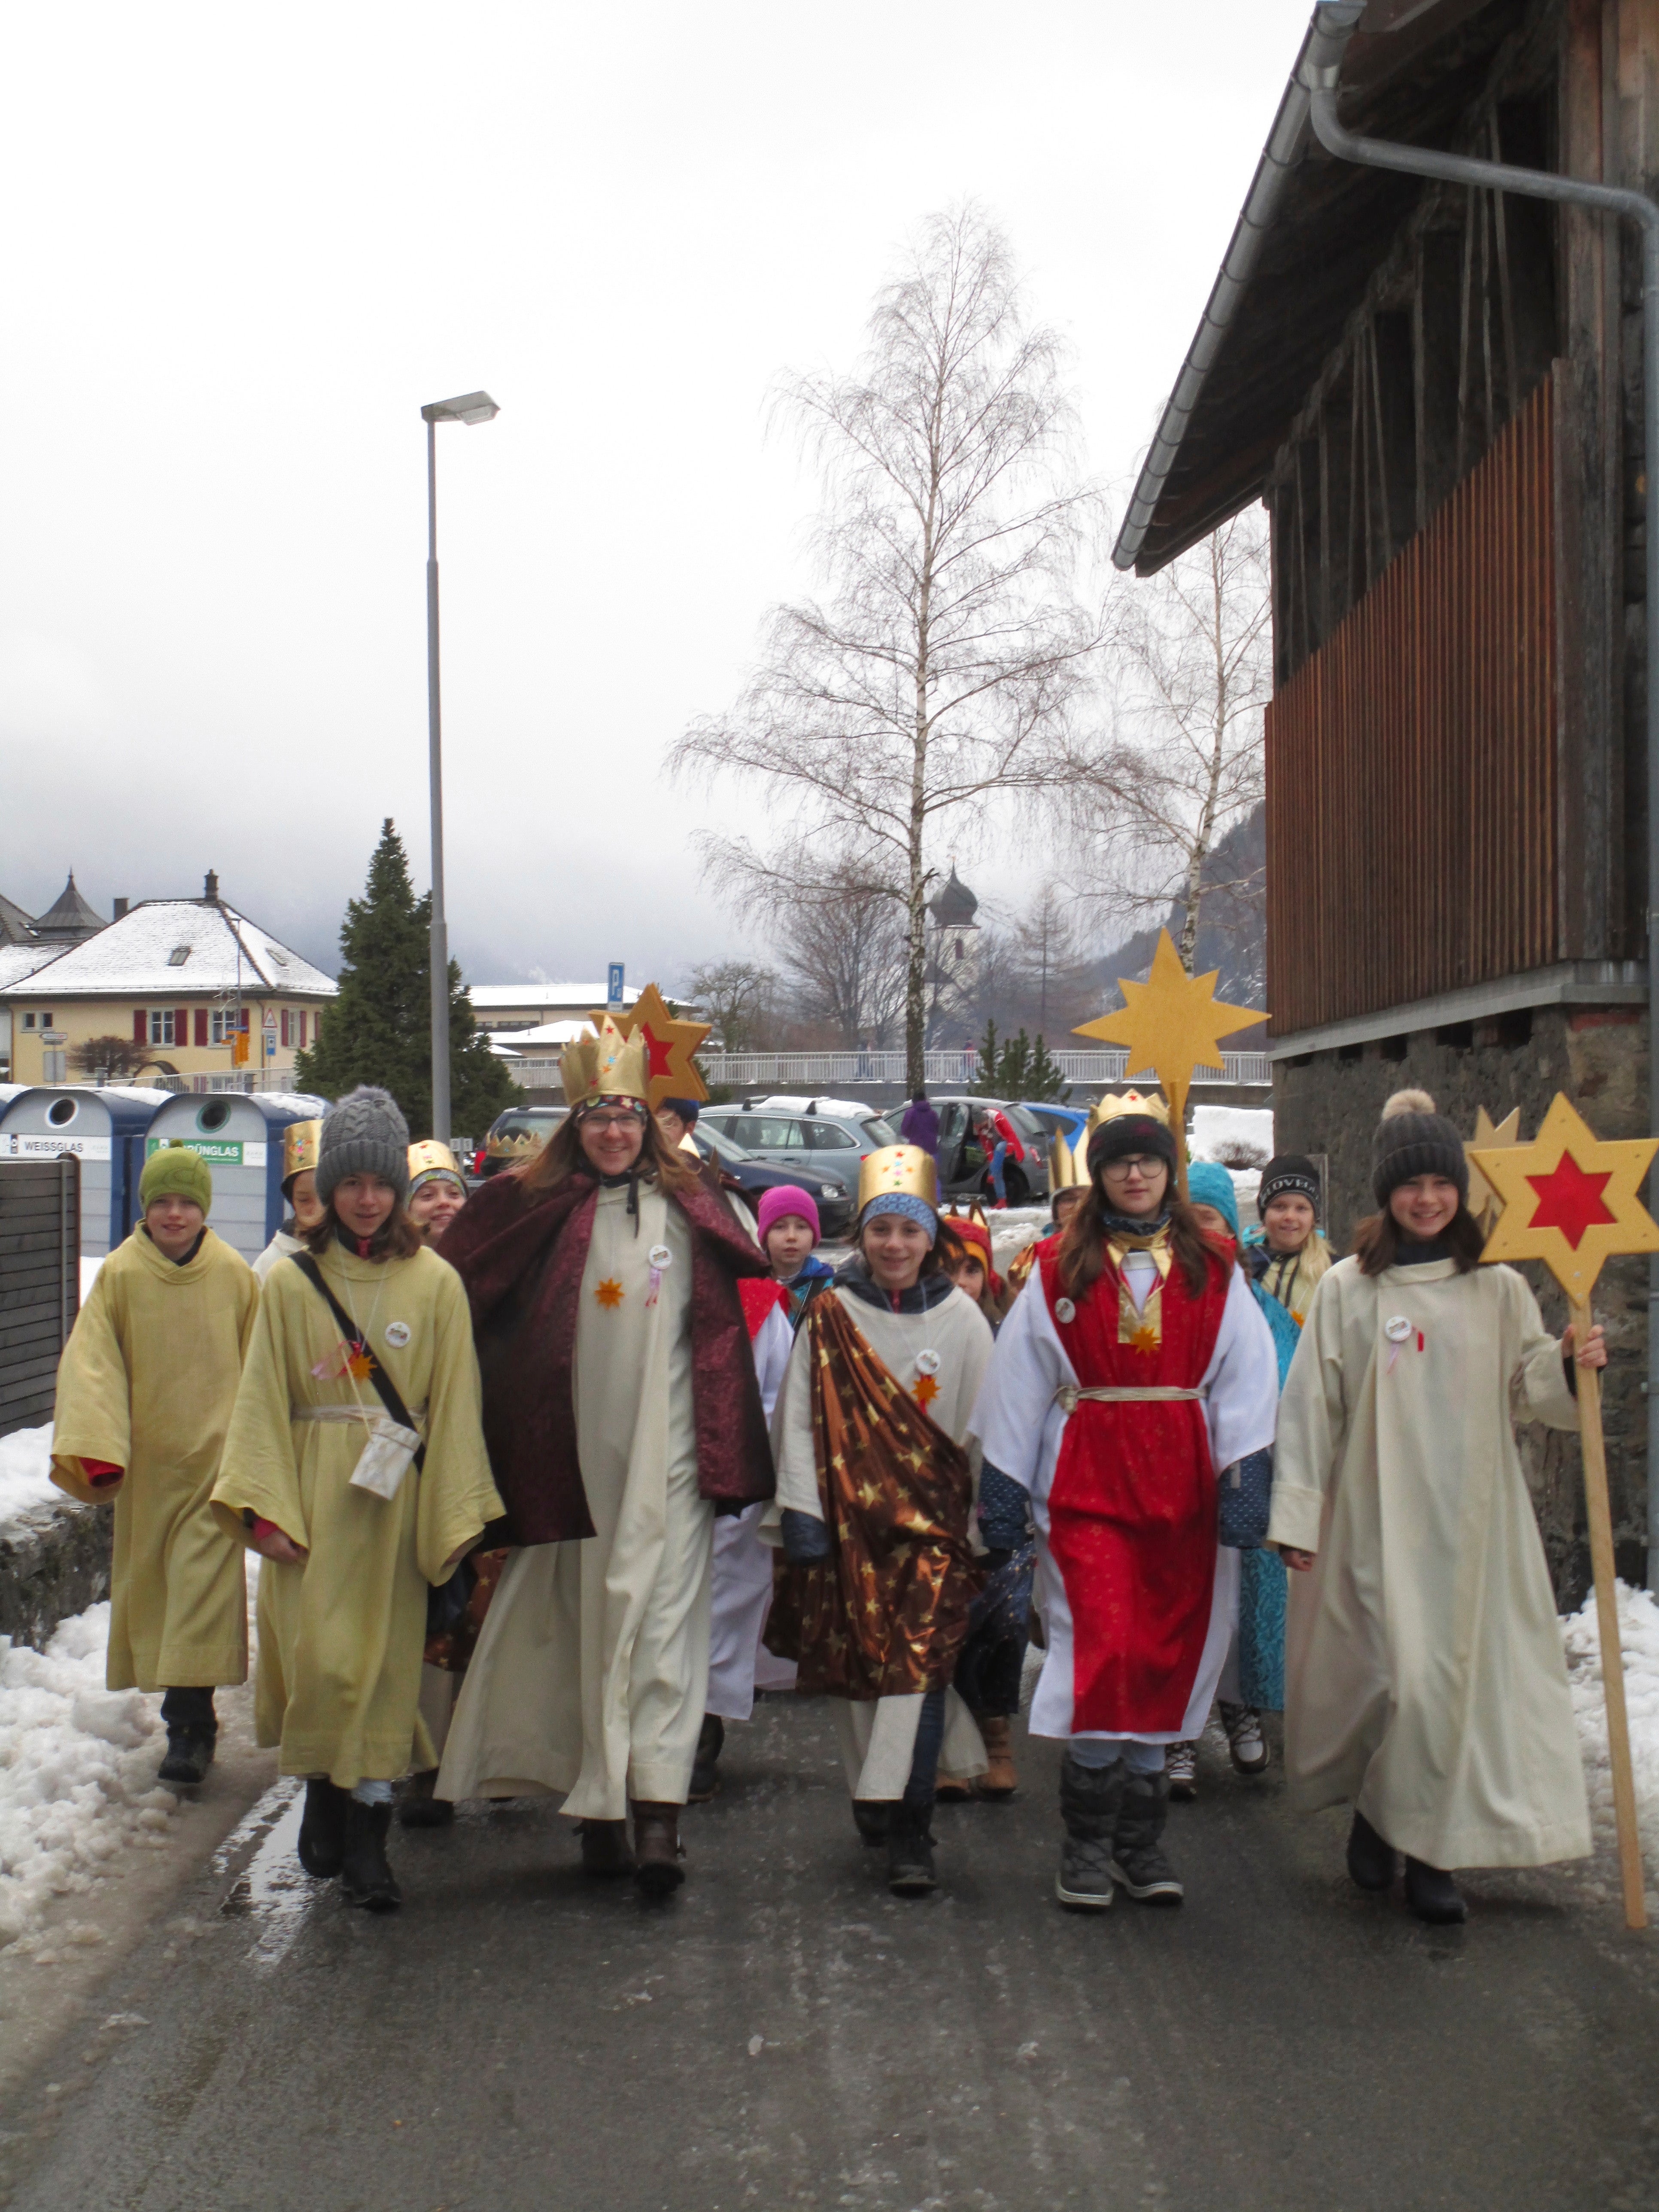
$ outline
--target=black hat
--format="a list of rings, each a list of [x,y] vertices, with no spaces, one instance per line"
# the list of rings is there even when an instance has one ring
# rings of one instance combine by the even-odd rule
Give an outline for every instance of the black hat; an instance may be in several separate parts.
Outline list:
[[[1117,1114],[1098,1125],[1089,1139],[1086,1153],[1087,1165],[1091,1176],[1113,1159],[1148,1153],[1164,1161],[1172,1172],[1176,1165],[1176,1147],[1172,1132],[1168,1123],[1145,1114]]]
[[[1433,1098],[1425,1091],[1407,1089],[1393,1095],[1386,1103],[1373,1142],[1372,1188],[1378,1205],[1385,1207],[1394,1189],[1423,1174],[1442,1176],[1456,1185],[1461,1202],[1467,1205],[1469,1179],[1468,1162],[1462,1137],[1453,1122],[1437,1112]]]
[[[1271,1159],[1262,1174],[1258,1194],[1258,1214],[1264,1217],[1267,1204],[1275,1198],[1291,1194],[1305,1197],[1312,1206],[1317,1218],[1321,1196],[1319,1178],[1311,1161],[1303,1155],[1285,1155]]]

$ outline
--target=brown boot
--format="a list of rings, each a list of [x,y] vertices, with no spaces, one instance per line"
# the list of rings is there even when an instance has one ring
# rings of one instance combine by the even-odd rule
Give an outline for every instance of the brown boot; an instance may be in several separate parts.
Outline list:
[[[606,1820],[585,1818],[579,1823],[582,1869],[586,1875],[599,1878],[613,1878],[634,1872],[635,1863],[628,1845],[626,1820]]]
[[[969,1782],[957,1778],[941,1776],[937,1780],[935,1793],[936,1802],[963,1802],[969,1801],[974,1794]]]
[[[678,1887],[684,1878],[678,1834],[678,1804],[634,1801],[635,1878],[640,1888],[648,1895],[665,1896]]]
[[[1013,1759],[1012,1722],[1007,1716],[981,1717],[979,1723],[988,1760],[987,1771],[978,1779],[981,1796],[992,1800],[1007,1800],[1015,1793],[1018,1783]]]

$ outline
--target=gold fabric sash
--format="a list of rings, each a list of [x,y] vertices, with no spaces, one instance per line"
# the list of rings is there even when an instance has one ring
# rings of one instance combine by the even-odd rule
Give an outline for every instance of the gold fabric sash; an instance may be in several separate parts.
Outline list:
[[[1111,1403],[1205,1401],[1210,1395],[1208,1386],[1188,1388],[1172,1386],[1103,1386],[1083,1387],[1067,1383],[1058,1387],[1054,1401],[1069,1417],[1081,1401]]]

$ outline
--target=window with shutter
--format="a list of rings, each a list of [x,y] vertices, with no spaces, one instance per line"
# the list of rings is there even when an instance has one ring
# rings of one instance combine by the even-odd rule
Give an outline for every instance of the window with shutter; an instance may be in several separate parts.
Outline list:
[[[137,1008],[133,1015],[133,1042],[138,1045],[146,1045],[149,1041],[149,1021],[147,1009]]]
[[[206,1048],[209,1040],[209,1009],[200,1006],[194,1011],[193,1042],[197,1048]]]
[[[287,1048],[290,1044],[290,1011],[285,1007],[280,1012],[280,1036],[282,1045]]]
[[[307,1013],[302,1010],[299,1016],[299,1045],[301,1049],[307,1049]]]
[[[173,1029],[172,1041],[175,1046],[182,1046],[187,1043],[190,1036],[189,1010],[184,1006],[175,1010],[173,1017]]]

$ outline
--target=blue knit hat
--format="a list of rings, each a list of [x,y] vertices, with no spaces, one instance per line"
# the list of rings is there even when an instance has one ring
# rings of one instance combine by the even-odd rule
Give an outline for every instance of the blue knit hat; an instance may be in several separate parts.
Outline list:
[[[861,1233],[871,1219],[883,1215],[896,1215],[917,1223],[926,1230],[931,1243],[937,1241],[939,1224],[937,1214],[923,1200],[909,1193],[880,1193],[867,1203],[859,1220],[858,1231]]]
[[[1235,1241],[1240,1237],[1240,1226],[1236,1191],[1229,1170],[1217,1164],[1203,1162],[1189,1164],[1188,1173],[1188,1202],[1209,1206],[1222,1214]]]

